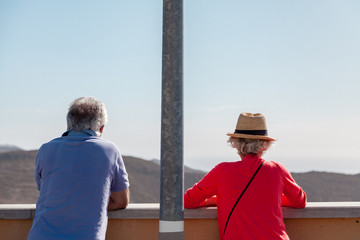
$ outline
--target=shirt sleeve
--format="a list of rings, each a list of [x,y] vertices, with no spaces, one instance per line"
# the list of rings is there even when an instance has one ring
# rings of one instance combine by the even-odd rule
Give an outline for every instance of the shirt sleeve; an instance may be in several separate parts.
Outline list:
[[[206,206],[206,200],[217,194],[217,181],[219,169],[219,165],[218,165],[214,168],[207,174],[197,183],[191,188],[190,188],[185,192],[184,197],[184,204],[185,208],[196,208]]]
[[[37,188],[37,190],[39,190],[40,192],[41,184],[42,173],[41,160],[40,162],[41,156],[41,152],[43,147],[40,147],[36,156],[35,164],[35,168],[34,175]]]
[[[283,166],[279,164],[282,169],[283,174],[284,190],[282,197],[282,206],[298,208],[303,208],[306,206],[307,198],[305,193],[303,190],[295,181],[288,170]]]
[[[119,192],[125,190],[130,186],[127,173],[123,159],[120,153],[118,153],[116,159],[115,165],[114,174],[111,185],[111,191],[114,192]]]

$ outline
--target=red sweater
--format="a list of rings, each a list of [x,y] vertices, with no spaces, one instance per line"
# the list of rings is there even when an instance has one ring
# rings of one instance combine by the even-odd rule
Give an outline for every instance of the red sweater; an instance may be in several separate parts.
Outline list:
[[[233,206],[243,190],[259,166],[264,160],[255,155],[249,154],[242,159],[242,161],[221,163],[214,168],[201,180],[192,187],[186,191],[184,198],[185,208],[196,208],[205,206],[205,201],[215,195],[217,204],[220,239],[229,239],[233,240],[238,239],[247,240],[267,239],[271,240],[284,239],[289,239],[285,229],[282,210],[281,206],[286,206],[298,208],[304,208],[306,204],[306,196],[304,191],[296,183],[286,168],[278,162],[265,162],[244,194],[233,212],[228,224],[225,235],[223,235],[225,224],[229,214]]]

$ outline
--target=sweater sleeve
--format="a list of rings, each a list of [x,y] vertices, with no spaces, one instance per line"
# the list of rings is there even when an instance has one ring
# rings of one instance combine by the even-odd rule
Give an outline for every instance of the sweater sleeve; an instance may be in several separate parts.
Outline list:
[[[219,165],[218,165],[214,168],[207,174],[197,183],[191,188],[190,188],[185,192],[184,199],[184,204],[185,208],[197,208],[216,204],[216,198],[212,198],[217,192],[217,177],[218,173]],[[208,199],[209,199],[209,203],[211,202],[211,204],[206,204]]]
[[[279,165],[282,169],[283,174],[284,190],[282,197],[282,206],[298,208],[303,208],[306,206],[307,198],[305,193],[303,190],[295,181],[288,170],[283,166],[280,163]]]

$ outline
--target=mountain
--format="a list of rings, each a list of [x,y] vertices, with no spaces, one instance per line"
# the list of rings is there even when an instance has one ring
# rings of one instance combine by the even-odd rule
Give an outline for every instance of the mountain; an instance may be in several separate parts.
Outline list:
[[[15,151],[22,150],[22,149],[16,146],[12,145],[0,145],[0,153],[5,152]]]
[[[10,152],[0,153],[0,203],[35,203],[38,196],[38,194],[34,180],[34,168],[35,158],[37,151],[16,151]]]
[[[17,151],[0,153],[0,203],[35,203],[38,197],[38,193],[34,179],[34,167],[37,150],[32,151]],[[131,196],[131,202],[138,203],[142,202],[151,203],[155,203],[159,202],[160,196],[160,168],[159,164],[134,157],[128,156],[123,156],[123,157],[129,176]],[[184,188],[186,189],[190,187],[196,182],[200,180],[206,173],[188,168],[186,168],[184,174]]]
[[[309,201],[317,202],[322,201],[360,201],[360,174],[352,175],[336,173],[322,172],[314,172],[300,173],[292,173],[293,178],[296,180],[306,193]]]
[[[38,196],[38,192],[34,180],[34,164],[37,151],[16,151],[0,153],[0,203],[35,203]],[[309,172],[307,173],[292,173],[292,175],[299,185],[301,185],[307,194],[308,201],[312,202],[321,201],[360,201],[360,174],[352,175],[323,172]],[[158,160],[147,161],[139,158],[128,156],[123,156],[124,160],[129,176],[131,196],[131,202],[136,203],[152,203],[159,202],[160,194],[160,168]],[[205,172],[185,167],[184,176],[184,188],[185,190],[201,179],[205,174]]]

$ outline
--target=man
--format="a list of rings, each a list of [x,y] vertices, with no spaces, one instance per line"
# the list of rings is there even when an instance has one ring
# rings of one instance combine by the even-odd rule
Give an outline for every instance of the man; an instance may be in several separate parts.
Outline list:
[[[128,177],[123,160],[117,147],[112,143],[101,138],[107,118],[107,114],[104,104],[92,97],[81,97],[71,103],[67,116],[67,131],[62,136],[42,145],[36,158],[35,169],[35,180],[40,193],[36,207],[36,212],[32,228],[28,236],[28,240],[71,239],[92,239],[97,240],[104,239],[107,227],[107,210],[112,210],[124,208],[129,204],[129,184]]]

